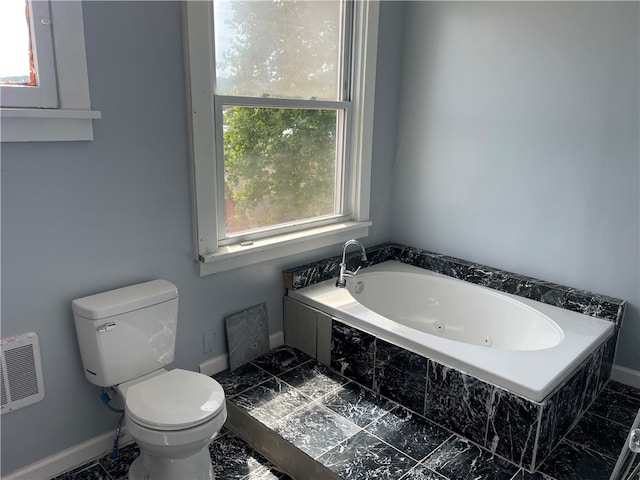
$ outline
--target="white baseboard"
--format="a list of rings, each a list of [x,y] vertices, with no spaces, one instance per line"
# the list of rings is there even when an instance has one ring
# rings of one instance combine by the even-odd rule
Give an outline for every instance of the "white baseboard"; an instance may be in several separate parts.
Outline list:
[[[611,380],[612,380],[631,386],[635,388],[640,389],[640,371],[616,365],[614,365],[612,369],[611,376]]]
[[[227,353],[211,358],[199,364],[199,372],[206,375],[211,376],[229,368],[229,361]],[[269,345],[271,349],[278,347],[284,344],[284,331],[279,331],[269,336]]]
[[[282,330],[270,335],[269,339],[270,349],[273,349],[281,346],[284,345],[284,330],[283,332]]]
[[[4,480],[28,480],[50,478],[58,475],[76,467],[89,462],[104,455],[112,449],[115,431],[111,431],[90,439],[25,467],[1,478]],[[122,435],[119,442],[120,448],[133,441],[124,426],[121,431]]]
[[[210,358],[199,364],[199,372],[203,374],[208,376],[212,376],[229,368],[229,360],[227,354],[223,354],[215,357]]]

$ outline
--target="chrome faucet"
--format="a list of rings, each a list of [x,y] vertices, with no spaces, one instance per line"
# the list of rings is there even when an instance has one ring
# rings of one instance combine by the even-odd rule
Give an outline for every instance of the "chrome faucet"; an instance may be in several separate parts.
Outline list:
[[[358,240],[353,239],[346,242],[343,247],[342,261],[340,264],[340,270],[339,277],[336,282],[336,287],[340,288],[344,288],[346,285],[346,278],[350,278],[356,275],[359,270],[360,270],[361,266],[359,266],[355,271],[351,271],[347,270],[346,259],[346,252],[347,248],[351,245],[357,245],[360,249],[362,254],[361,259],[363,262],[367,261],[366,253],[365,248]]]

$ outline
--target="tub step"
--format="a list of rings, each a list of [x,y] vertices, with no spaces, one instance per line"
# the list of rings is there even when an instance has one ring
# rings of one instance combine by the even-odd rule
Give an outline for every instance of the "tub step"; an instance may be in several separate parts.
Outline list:
[[[289,347],[282,347],[232,372],[224,372],[215,376],[225,390],[227,396],[228,414],[227,427],[290,476],[297,479],[321,479],[384,478],[392,480],[419,478],[434,469],[438,471],[438,463],[444,456],[431,454],[438,449],[442,452],[473,449],[475,455],[489,463],[493,469],[510,478],[521,469],[516,466],[492,455],[447,430],[372,392],[329,369],[307,355]]]
[[[325,479],[329,480],[342,478],[318,461],[310,457],[296,446],[286,440],[276,432],[250,415],[245,409],[237,405],[230,399],[227,403],[228,415],[226,427],[274,464],[281,471],[295,479]]]
[[[316,423],[303,435],[299,435],[297,441],[283,430],[287,418],[302,418],[305,409],[316,405],[316,400],[324,392],[335,390],[348,381],[318,363],[307,355],[293,348],[281,347],[231,372],[225,371],[213,377],[223,386],[227,399],[228,418],[225,426],[277,466],[280,470],[297,479],[339,479],[343,478],[317,460],[310,447],[325,427]],[[299,427],[297,433],[303,433]]]

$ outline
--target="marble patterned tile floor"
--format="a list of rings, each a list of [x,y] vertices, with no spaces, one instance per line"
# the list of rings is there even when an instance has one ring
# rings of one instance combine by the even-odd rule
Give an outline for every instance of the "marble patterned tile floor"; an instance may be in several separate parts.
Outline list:
[[[281,471],[274,465],[230,431],[224,428],[209,447],[216,480],[293,480]],[[139,455],[139,449],[134,443],[119,449],[118,458],[114,460],[110,458],[110,453],[93,461],[55,477],[53,480],[127,480],[127,474],[129,466]],[[191,480],[189,479],[174,479],[178,480]]]
[[[545,460],[537,472],[531,474],[468,441],[337,374],[303,353],[287,347],[281,347],[231,372],[223,372],[215,376],[225,390],[228,399],[248,414],[343,479],[432,480],[608,480],[633,420],[640,406],[640,390],[610,381],[583,417]],[[225,428],[210,447],[217,480],[243,480],[292,479],[231,432]],[[108,455],[59,476],[54,480],[126,480],[128,466],[140,453],[134,444],[121,449],[118,460],[111,460]],[[301,478],[297,480],[325,480]]]

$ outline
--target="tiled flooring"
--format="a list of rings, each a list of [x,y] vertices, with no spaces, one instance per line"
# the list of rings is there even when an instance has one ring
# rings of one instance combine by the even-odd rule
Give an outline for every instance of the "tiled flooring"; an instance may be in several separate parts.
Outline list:
[[[225,428],[209,447],[212,458],[216,480],[292,480],[288,476],[281,472],[272,464],[261,455]],[[129,466],[139,454],[139,448],[133,444],[120,449],[117,460],[110,459],[110,454],[58,476],[53,480],[126,480]]]
[[[231,401],[242,408],[254,419],[266,425],[310,457],[321,463],[343,479],[442,480],[608,480],[632,422],[640,406],[640,391],[611,381],[580,421],[545,461],[536,473],[530,474],[452,433],[336,374],[304,354],[285,347],[274,351],[232,372],[224,372],[216,376]],[[210,447],[217,480],[290,479],[226,428]],[[59,476],[55,480],[80,479],[125,479],[128,466],[138,453],[136,446],[122,448],[119,460],[111,460],[108,456]]]

